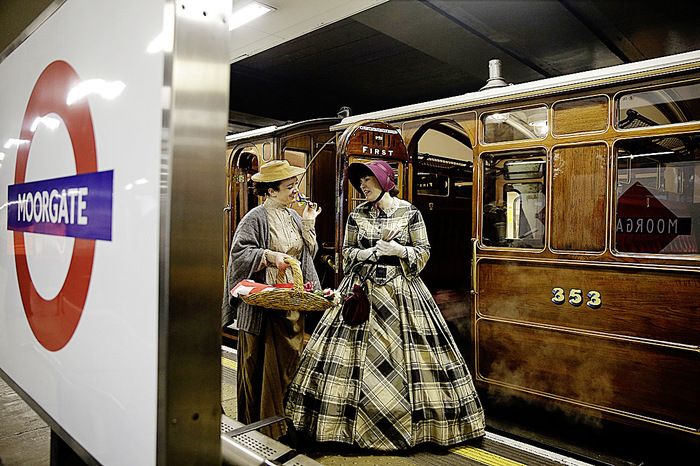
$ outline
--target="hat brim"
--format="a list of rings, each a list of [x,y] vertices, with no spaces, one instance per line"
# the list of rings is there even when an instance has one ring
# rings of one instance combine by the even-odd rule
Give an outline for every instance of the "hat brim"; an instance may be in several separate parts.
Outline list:
[[[285,180],[293,177],[298,176],[306,172],[307,171],[303,168],[291,166],[287,168],[279,171],[274,174],[264,174],[259,172],[251,176],[251,180],[258,182],[273,182]]]
[[[361,185],[360,181],[362,177],[367,176],[376,176],[373,172],[366,164],[359,162],[352,162],[348,167],[348,179],[357,192],[362,193]]]

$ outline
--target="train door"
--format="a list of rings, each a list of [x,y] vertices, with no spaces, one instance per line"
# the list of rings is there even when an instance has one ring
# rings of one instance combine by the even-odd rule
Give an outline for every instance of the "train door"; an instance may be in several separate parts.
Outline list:
[[[420,275],[433,295],[455,338],[465,357],[470,350],[471,332],[470,318],[471,302],[470,288],[471,264],[473,156],[471,135],[465,129],[473,129],[475,117],[474,112],[459,115],[454,119],[438,119],[408,122],[403,125],[403,136],[410,139],[408,149],[412,167],[412,178],[411,182],[412,202],[422,213],[431,247],[430,259]]]
[[[309,131],[299,134],[294,134],[281,140],[282,150],[282,158],[288,161],[290,165],[307,169],[305,173],[299,177],[298,190],[322,207],[322,212],[316,223],[316,231],[319,250],[314,262],[323,288],[334,286],[333,256],[335,248],[334,236],[335,232],[333,213],[335,201],[334,176],[335,170],[335,135],[326,130],[322,131]],[[291,207],[301,216],[305,207],[294,202]]]
[[[408,148],[413,167],[412,186],[412,202],[421,212],[425,221],[431,246],[431,257],[423,272],[423,280],[434,295],[444,291],[453,291],[468,292],[471,254],[470,243],[472,215],[473,152],[471,142],[467,134],[456,122],[449,120],[436,120],[421,125],[413,136]]]
[[[315,261],[322,288],[334,287],[335,281],[334,255],[335,251],[335,223],[334,219],[335,203],[335,179],[336,157],[335,134],[327,131],[323,131],[313,134],[311,138],[312,156],[308,163],[307,176],[312,200],[318,204],[323,209],[316,225],[317,240],[320,248]]]
[[[228,204],[226,208],[225,224],[224,265],[228,260],[228,256],[234,232],[239,222],[248,211],[259,204],[259,199],[254,191],[251,180],[252,175],[258,172],[258,158],[256,148],[252,145],[232,150],[229,157],[228,183],[227,198]]]
[[[234,226],[234,230],[238,223],[248,211],[260,204],[260,199],[255,193],[251,179],[252,176],[258,172],[258,158],[254,153],[248,152],[244,152],[240,154],[237,162],[235,171],[238,196],[236,200],[236,217]]]

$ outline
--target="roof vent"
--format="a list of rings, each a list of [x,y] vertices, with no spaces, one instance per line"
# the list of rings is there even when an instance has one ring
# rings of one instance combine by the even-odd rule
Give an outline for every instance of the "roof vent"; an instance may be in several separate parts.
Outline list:
[[[489,60],[489,78],[486,83],[480,90],[484,90],[499,87],[503,87],[508,85],[505,81],[501,76],[501,61],[498,59]]]
[[[344,106],[342,107],[341,107],[337,114],[337,117],[343,119],[341,118],[346,118],[352,115],[352,111],[350,107]]]

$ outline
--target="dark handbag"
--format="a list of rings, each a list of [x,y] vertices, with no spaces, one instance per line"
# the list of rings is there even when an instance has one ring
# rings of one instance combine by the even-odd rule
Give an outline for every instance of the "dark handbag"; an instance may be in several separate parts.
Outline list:
[[[367,320],[369,315],[369,301],[364,289],[358,284],[353,286],[353,291],[346,297],[344,299],[342,310],[342,315],[345,322],[351,326],[359,325]]]
[[[348,325],[353,326],[358,325],[366,321],[369,316],[370,305],[366,290],[367,288],[367,279],[373,271],[377,264],[373,264],[369,269],[363,278],[360,279],[360,284],[355,284],[351,292],[344,300],[341,312],[344,320]]]

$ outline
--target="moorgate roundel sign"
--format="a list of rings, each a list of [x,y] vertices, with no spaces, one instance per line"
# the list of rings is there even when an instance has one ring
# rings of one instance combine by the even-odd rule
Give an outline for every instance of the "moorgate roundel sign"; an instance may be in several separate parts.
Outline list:
[[[81,82],[75,70],[65,61],[54,61],[46,67],[39,77],[31,93],[22,123],[20,138],[24,143],[18,146],[14,185],[8,186],[8,229],[13,231],[15,262],[21,299],[28,322],[34,335],[42,346],[51,351],[56,351],[64,347],[74,334],[83,311],[92,274],[96,239],[111,240],[113,171],[98,172],[94,129],[87,98],[68,101],[69,92]],[[75,159],[76,175],[25,183],[29,154],[37,123],[48,114],[58,115],[66,125]],[[59,292],[53,299],[47,300],[40,296],[32,280],[28,265],[25,233],[37,233],[73,237],[75,241],[66,278]]]

